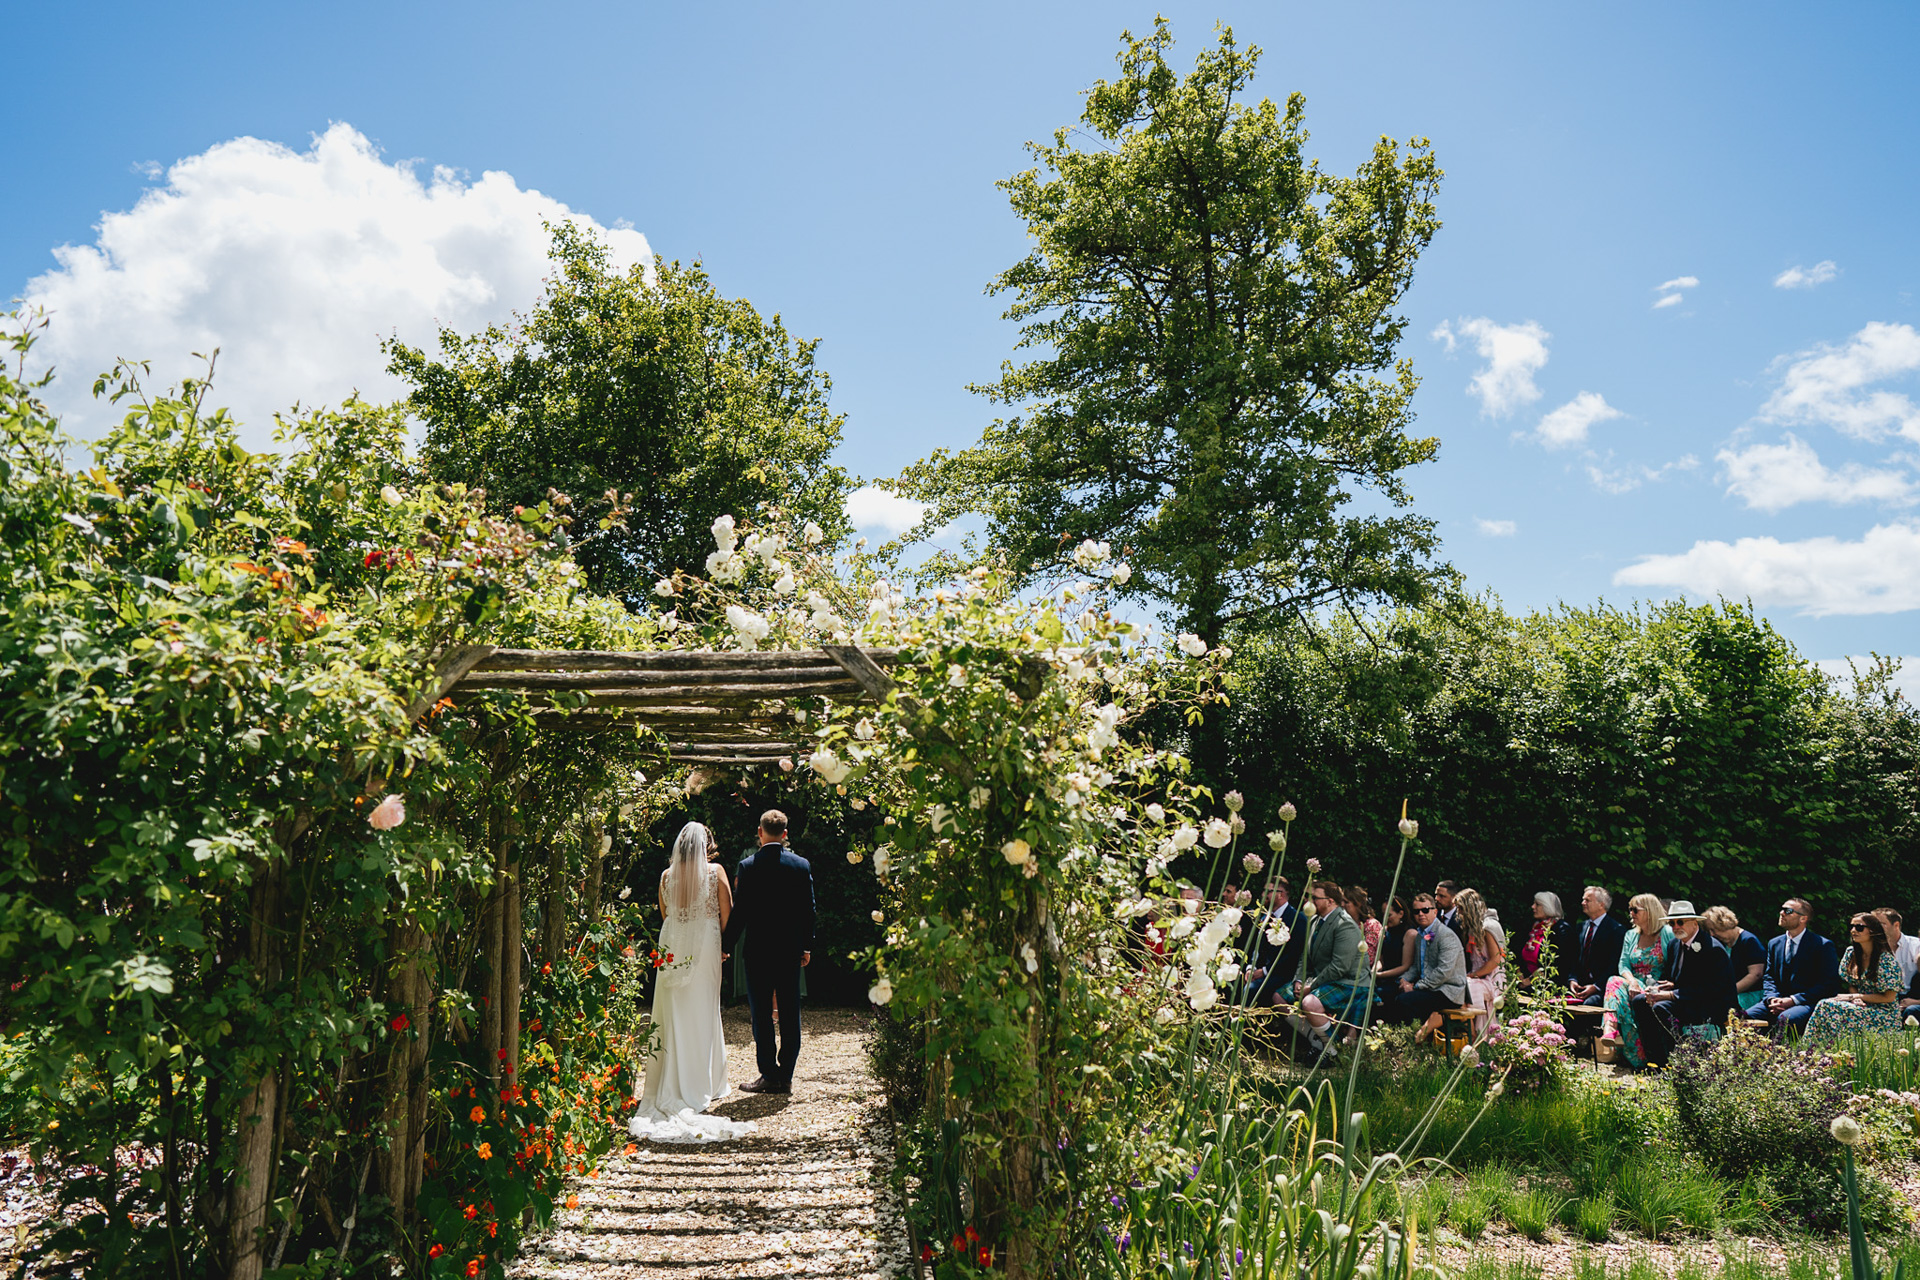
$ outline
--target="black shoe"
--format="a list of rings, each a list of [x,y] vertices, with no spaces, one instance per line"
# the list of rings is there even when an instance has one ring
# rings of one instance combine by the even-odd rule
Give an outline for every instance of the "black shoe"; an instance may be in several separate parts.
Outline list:
[[[750,1082],[740,1086],[741,1092],[752,1093],[784,1092],[769,1083],[763,1075]]]

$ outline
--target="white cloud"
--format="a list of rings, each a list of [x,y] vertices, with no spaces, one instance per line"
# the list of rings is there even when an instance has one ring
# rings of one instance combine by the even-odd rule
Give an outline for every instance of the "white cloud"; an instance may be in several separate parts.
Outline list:
[[[1686,275],[1669,280],[1655,287],[1654,291],[1662,295],[1652,304],[1654,310],[1679,305],[1685,300],[1682,291],[1697,287],[1700,282],[1697,277]]]
[[[877,530],[890,537],[902,533],[918,524],[928,505],[869,485],[852,491],[847,497],[845,505],[849,520],[856,529],[867,531]]]
[[[1549,332],[1533,321],[1502,326],[1485,317],[1463,318],[1456,323],[1442,322],[1430,336],[1445,343],[1447,351],[1453,351],[1457,340],[1473,340],[1476,352],[1488,362],[1470,381],[1467,391],[1480,399],[1483,413],[1500,417],[1541,397],[1532,376],[1547,363]]]
[[[1875,659],[1870,655],[1852,655],[1846,657],[1814,660],[1814,664],[1842,693],[1850,695],[1854,692],[1855,673],[1866,674],[1872,667]],[[1893,658],[1898,665],[1892,682],[1893,687],[1901,691],[1909,702],[1920,703],[1920,656],[1906,655]]]
[[[1658,467],[1653,467],[1643,463],[1627,463],[1616,467],[1612,465],[1612,451],[1603,456],[1588,452],[1585,468],[1594,486],[1601,491],[1613,495],[1623,494],[1634,490],[1645,484],[1662,480],[1675,471],[1689,471],[1699,466],[1697,457],[1689,453]]]
[[[1740,497],[1748,506],[1774,513],[1802,502],[1852,503],[1866,500],[1903,505],[1916,500],[1916,484],[1899,470],[1866,468],[1852,463],[1836,471],[1823,465],[1812,447],[1789,432],[1781,444],[1756,444],[1740,450],[1724,449],[1717,455],[1731,495]]]
[[[1838,273],[1837,264],[1831,260],[1824,260],[1811,267],[1793,266],[1779,274],[1773,281],[1774,287],[1785,289],[1810,289],[1834,279]]]
[[[506,173],[488,172],[469,184],[442,168],[424,182],[404,163],[387,164],[367,138],[345,123],[335,123],[303,153],[258,138],[239,138],[180,161],[128,211],[104,214],[94,244],[54,249],[59,268],[29,282],[24,301],[53,313],[46,340],[35,352],[58,369],[51,400],[76,429],[92,429],[114,414],[88,397],[92,378],[119,357],[151,359],[158,386],[203,370],[189,353],[221,350],[211,402],[232,407],[254,445],[269,439],[272,413],[294,403],[335,403],[352,390],[382,400],[402,390],[385,372],[379,341],[391,333],[413,343],[432,343],[441,324],[470,332],[534,304],[549,266],[543,218],[597,225],[547,195],[520,187]],[[635,230],[600,229],[617,264],[652,263],[647,239]]]
[[[1598,423],[1625,416],[1621,411],[1607,404],[1600,394],[1582,390],[1571,401],[1545,414],[1536,428],[1536,436],[1550,448],[1562,448],[1585,443],[1591,427]]]
[[[1822,345],[1791,358],[1780,386],[1761,409],[1761,416],[1770,421],[1823,423],[1860,438],[1875,439],[1892,430],[1920,442],[1920,407],[1900,392],[1870,389],[1874,384],[1920,371],[1920,334],[1910,325],[1871,321],[1840,348]]]
[[[1761,607],[1791,607],[1811,616],[1887,614],[1920,608],[1920,529],[1920,523],[1897,522],[1873,527],[1857,542],[1826,536],[1784,543],[1770,537],[1745,537],[1734,542],[1700,541],[1684,553],[1650,556],[1615,573],[1613,581],[1619,585],[1677,588],[1696,597],[1750,598]]]
[[[1511,537],[1517,533],[1517,522],[1509,519],[1496,519],[1476,518],[1476,525],[1481,534],[1492,537]]]

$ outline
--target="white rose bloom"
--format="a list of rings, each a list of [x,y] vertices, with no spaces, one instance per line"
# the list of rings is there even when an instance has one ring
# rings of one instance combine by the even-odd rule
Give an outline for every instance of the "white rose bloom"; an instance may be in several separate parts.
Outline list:
[[[1169,937],[1176,939],[1184,938],[1193,934],[1196,924],[1195,918],[1188,916],[1184,916],[1175,921],[1168,933]]]
[[[873,865],[877,877],[884,878],[890,865],[890,846],[883,845],[873,854]]]
[[[881,910],[875,909],[869,914],[875,924],[884,923],[884,914]]]
[[[875,736],[876,731],[870,719],[864,717],[854,725],[854,736],[860,741],[871,741]]]
[[[780,595],[790,595],[796,590],[796,582],[790,570],[781,575],[774,584],[774,591]]]
[[[1117,723],[1121,713],[1116,704],[1108,704],[1092,712],[1094,723],[1088,732],[1088,748],[1096,758],[1106,750],[1118,745]]]
[[[1151,803],[1146,806],[1144,811],[1147,817],[1156,824],[1164,823],[1166,819],[1166,811],[1159,803]]]
[[[965,687],[967,680],[966,670],[961,664],[950,664],[947,673],[947,681],[950,686],[957,687]]]
[[[1129,581],[1132,573],[1130,566],[1123,562],[1115,564],[1112,570],[1111,579],[1114,585],[1123,586]]]
[[[367,821],[376,831],[387,831],[401,825],[405,819],[404,798],[398,794],[388,794],[370,811]]]
[[[885,1005],[889,1003],[893,995],[893,988],[889,979],[883,976],[869,988],[869,1000],[876,1005]]]
[[[1180,905],[1185,914],[1192,916],[1196,915],[1200,904],[1198,900],[1193,898],[1183,897],[1180,900]]]
[[[975,810],[983,809],[991,802],[992,794],[990,790],[983,786],[976,786],[970,789],[968,800],[969,808]]]
[[[1019,866],[1025,864],[1032,856],[1031,846],[1025,840],[1017,838],[1004,843],[1001,850],[1005,859],[1010,865]]]
[[[1216,972],[1216,981],[1222,985],[1230,984],[1238,979],[1241,974],[1240,964],[1230,961],[1221,965]]]
[[[716,518],[711,525],[711,532],[719,550],[730,553],[737,543],[734,517],[729,514]]]
[[[805,525],[803,531],[804,540],[809,545],[818,545],[824,540],[824,531],[816,522],[808,521]]]
[[[1204,833],[1204,841],[1210,848],[1221,849],[1231,842],[1233,834],[1230,825],[1226,821],[1217,818],[1207,821]]]
[[[662,578],[653,585],[655,594],[662,597],[672,597],[675,593],[674,583],[669,579]]]
[[[1172,1024],[1178,1017],[1177,1013],[1170,1007],[1162,1006],[1154,1013],[1154,1022],[1158,1025],[1163,1027]]]
[[[821,748],[808,757],[807,764],[830,785],[839,785],[851,771],[851,766],[840,759],[834,751],[829,748]]]
[[[1029,942],[1021,944],[1020,955],[1026,971],[1030,974],[1037,973],[1039,966],[1038,957],[1033,945]]]
[[[725,612],[726,620],[733,629],[742,649],[752,649],[770,633],[771,624],[767,619],[756,613],[736,605],[729,605]]]
[[[1207,650],[1206,642],[1193,633],[1181,633],[1177,638],[1176,644],[1181,651],[1191,657],[1198,658],[1204,655]]]
[[[1290,939],[1291,933],[1290,927],[1276,921],[1265,930],[1265,937],[1269,944],[1275,946],[1285,946]]]
[[[381,491],[381,497],[388,505],[397,507],[404,501],[403,497],[393,485],[385,485]]]
[[[1177,853],[1193,848],[1200,838],[1198,830],[1189,824],[1183,824],[1174,831],[1171,837],[1171,842]]]
[[[1236,928],[1244,918],[1244,914],[1237,906],[1227,906],[1220,912],[1218,919],[1230,930]]]

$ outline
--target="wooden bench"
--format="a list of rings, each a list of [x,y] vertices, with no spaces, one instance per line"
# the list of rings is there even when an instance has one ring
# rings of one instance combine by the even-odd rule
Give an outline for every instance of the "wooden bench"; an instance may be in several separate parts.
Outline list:
[[[1473,1020],[1485,1015],[1485,1011],[1474,1006],[1459,1006],[1441,1010],[1442,1023],[1441,1034],[1445,1043],[1447,1055],[1450,1059],[1470,1042]],[[1463,1032],[1459,1037],[1459,1044],[1456,1048],[1455,1024],[1463,1024]]]

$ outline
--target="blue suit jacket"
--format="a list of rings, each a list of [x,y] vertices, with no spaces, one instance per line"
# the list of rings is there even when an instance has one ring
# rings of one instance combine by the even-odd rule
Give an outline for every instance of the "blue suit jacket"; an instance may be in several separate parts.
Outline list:
[[[750,971],[798,967],[801,953],[812,949],[815,920],[815,906],[810,864],[782,845],[768,844],[741,862],[732,911],[724,934],[723,947],[730,950],[743,931],[751,931],[752,939],[745,960]]]
[[[1810,1005],[1837,994],[1841,988],[1838,954],[1832,942],[1808,929],[1803,932],[1792,965],[1786,963],[1788,936],[1783,934],[1769,941],[1762,990],[1766,998],[1791,997],[1796,1005]]]
[[[1583,985],[1604,989],[1608,978],[1617,975],[1621,952],[1627,927],[1612,915],[1604,915],[1598,919],[1591,944],[1582,945],[1587,923],[1584,918],[1572,923],[1574,932],[1570,941],[1571,954],[1568,969],[1569,976]]]

